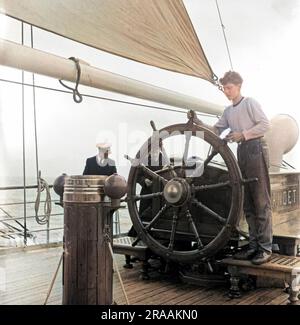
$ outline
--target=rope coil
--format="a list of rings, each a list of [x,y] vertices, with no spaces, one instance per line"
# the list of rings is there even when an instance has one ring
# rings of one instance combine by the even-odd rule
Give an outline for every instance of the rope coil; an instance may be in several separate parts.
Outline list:
[[[35,203],[35,218],[38,224],[43,225],[47,224],[51,215],[52,207],[52,203],[50,191],[50,188],[47,182],[42,178],[41,177],[41,172],[39,171],[38,183],[37,192],[37,197]],[[39,216],[40,199],[41,195],[41,193],[45,190],[46,192],[46,198],[44,204],[44,214],[43,216]]]

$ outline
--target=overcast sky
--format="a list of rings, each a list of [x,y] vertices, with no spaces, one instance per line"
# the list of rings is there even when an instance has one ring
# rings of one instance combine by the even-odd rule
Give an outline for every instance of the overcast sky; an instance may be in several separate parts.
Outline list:
[[[280,113],[291,114],[300,124],[298,89],[300,70],[299,60],[300,54],[299,38],[300,22],[300,0],[218,0],[230,48],[234,69],[242,74],[244,79],[243,94],[258,99],[269,118]],[[149,122],[152,118],[159,128],[171,124],[185,121],[185,114],[151,109],[93,99],[84,98],[82,105],[74,104],[70,95],[37,90],[36,95],[38,126],[39,160],[43,175],[52,178],[64,172],[71,174],[81,174],[86,158],[95,154],[95,143],[99,138],[100,131],[108,128],[117,136],[113,141],[115,153],[120,132],[131,131],[132,141],[123,151],[132,155],[151,132]],[[35,29],[34,40],[35,47],[64,57],[76,56],[96,67],[214,102],[226,106],[228,102],[221,92],[209,83],[199,79],[147,66],[96,50],[41,30]],[[22,175],[21,91],[20,86],[0,82],[0,129],[1,179]],[[214,0],[184,0],[185,4],[200,41],[212,68],[219,77],[230,67],[216,6]],[[26,141],[27,175],[32,177],[35,173],[32,101],[32,90],[26,87]],[[20,23],[10,18],[0,15],[0,37],[20,42]],[[0,78],[21,81],[21,71],[0,67]],[[122,99],[126,97],[80,86],[81,92]],[[36,84],[61,88],[57,80],[36,75]],[[299,144],[289,156],[289,161],[300,168],[299,156],[300,156]],[[25,41],[29,45],[29,26],[25,27]],[[129,166],[120,168],[120,173],[126,175]],[[26,81],[31,81],[31,75],[26,73]],[[140,138],[140,144],[133,139]],[[130,98],[136,102],[144,102]]]

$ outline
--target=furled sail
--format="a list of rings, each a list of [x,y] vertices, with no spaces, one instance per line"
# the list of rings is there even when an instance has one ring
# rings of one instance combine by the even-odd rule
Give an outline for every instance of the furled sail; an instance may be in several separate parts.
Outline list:
[[[213,82],[213,72],[206,58],[185,8],[182,0],[56,0],[0,0],[0,8],[1,12],[33,25],[96,48],[124,57],[150,65],[169,70],[198,77]]]

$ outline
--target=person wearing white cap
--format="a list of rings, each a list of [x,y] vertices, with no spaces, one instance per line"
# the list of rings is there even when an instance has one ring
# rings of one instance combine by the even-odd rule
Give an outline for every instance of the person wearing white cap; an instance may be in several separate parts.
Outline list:
[[[105,175],[109,176],[115,173],[117,173],[117,170],[115,165],[115,161],[109,158],[108,157],[108,156],[111,152],[111,144],[110,144],[106,142],[101,142],[103,143],[97,143],[96,146],[98,149],[98,153],[97,155],[87,159],[86,162],[85,168],[83,172],[83,175]]]

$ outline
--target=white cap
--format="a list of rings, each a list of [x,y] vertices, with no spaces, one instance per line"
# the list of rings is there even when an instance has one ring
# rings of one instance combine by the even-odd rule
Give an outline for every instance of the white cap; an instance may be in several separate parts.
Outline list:
[[[110,147],[111,149],[111,144],[107,142],[100,142],[102,143],[97,143],[96,146],[98,149],[105,152],[108,151],[108,153],[111,153]]]

